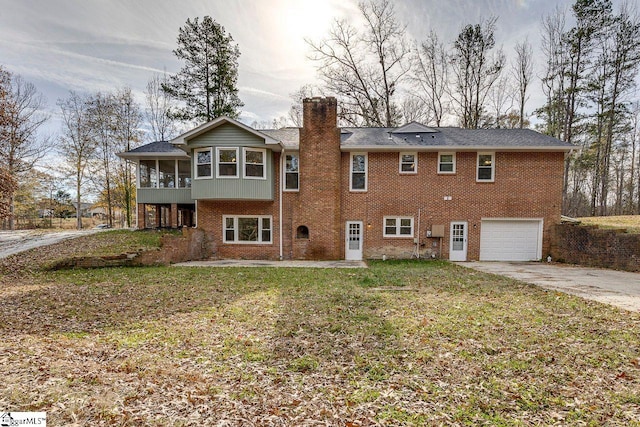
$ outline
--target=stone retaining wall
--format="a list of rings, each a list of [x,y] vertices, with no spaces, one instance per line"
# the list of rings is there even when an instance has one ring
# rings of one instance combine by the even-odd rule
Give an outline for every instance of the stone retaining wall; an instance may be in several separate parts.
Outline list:
[[[181,236],[167,235],[161,237],[161,247],[157,249],[123,254],[112,256],[98,256],[76,257],[59,262],[52,267],[53,270],[76,268],[92,268],[138,266],[167,265],[174,263],[208,258],[211,254],[211,241],[202,230],[191,228],[184,228]]]

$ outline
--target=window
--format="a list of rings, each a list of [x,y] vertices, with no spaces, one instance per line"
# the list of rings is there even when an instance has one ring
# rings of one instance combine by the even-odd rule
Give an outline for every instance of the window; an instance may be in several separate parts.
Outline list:
[[[265,160],[266,154],[266,150],[258,149],[244,148],[244,177],[251,179],[266,179]]]
[[[438,174],[454,174],[456,170],[455,166],[455,162],[456,158],[455,153],[438,153]]]
[[[156,160],[140,160],[139,167],[139,184],[140,188],[157,188],[157,175]]]
[[[212,166],[211,149],[210,148],[202,150],[195,150],[196,174],[196,178],[212,178]]]
[[[238,178],[238,148],[216,148],[216,156],[217,160],[216,164],[217,168],[216,173],[216,177],[221,178]]]
[[[299,158],[297,154],[287,154],[285,157],[285,190],[290,190],[294,191],[299,190]]]
[[[384,217],[384,237],[406,237],[410,238],[413,237],[413,217]]]
[[[399,166],[399,172],[402,174],[417,174],[417,153],[400,153],[399,158],[400,165]]]
[[[351,155],[350,191],[367,191],[367,154],[359,153],[355,153]]]
[[[159,180],[159,188],[175,188],[175,160],[158,160]]]
[[[494,153],[478,153],[477,160],[477,181],[494,182]]]
[[[178,188],[191,188],[191,166],[189,160],[178,160]]]
[[[266,244],[271,243],[272,229],[272,216],[223,216],[224,231],[224,243],[255,243]]]

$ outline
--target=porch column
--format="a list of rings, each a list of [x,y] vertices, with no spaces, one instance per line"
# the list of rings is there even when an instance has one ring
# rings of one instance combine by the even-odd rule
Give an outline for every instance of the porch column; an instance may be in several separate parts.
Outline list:
[[[153,206],[155,206],[155,223],[154,227],[157,228],[161,228],[163,223],[163,217],[162,206],[157,204]]]
[[[170,226],[173,230],[174,229],[178,228],[178,206],[176,203],[172,203],[170,209]]]
[[[145,204],[141,203],[140,203],[138,204],[137,205],[137,229],[145,229],[146,227],[145,214],[146,213]]]

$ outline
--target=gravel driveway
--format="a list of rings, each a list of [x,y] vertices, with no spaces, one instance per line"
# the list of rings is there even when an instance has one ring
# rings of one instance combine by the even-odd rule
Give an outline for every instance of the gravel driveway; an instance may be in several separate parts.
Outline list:
[[[0,259],[21,252],[38,247],[50,245],[61,241],[99,232],[102,230],[91,229],[86,230],[74,230],[50,232],[34,230],[0,231]]]
[[[640,312],[640,273],[626,272],[614,270],[573,266],[562,264],[551,264],[539,262],[522,263],[510,262],[465,262],[457,264],[465,267],[512,278],[548,289],[555,290],[612,305],[631,311]]]

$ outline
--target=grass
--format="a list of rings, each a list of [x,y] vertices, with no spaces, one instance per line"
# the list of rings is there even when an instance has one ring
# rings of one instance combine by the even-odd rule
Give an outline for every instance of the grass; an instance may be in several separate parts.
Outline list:
[[[622,229],[626,229],[627,232],[636,234],[640,233],[640,215],[628,215],[624,216],[612,216],[590,217],[578,218],[583,223],[589,225],[596,225],[601,228]]]
[[[107,425],[383,425],[640,425],[640,315],[441,262],[389,261],[372,263],[368,270],[279,269],[269,268],[142,268],[38,272],[0,287],[0,333],[0,373],[5,381],[0,393],[0,407],[12,411],[46,411],[50,424]]]

